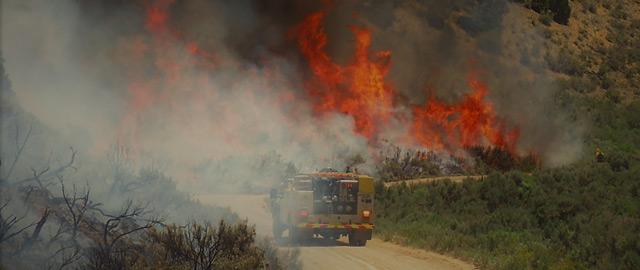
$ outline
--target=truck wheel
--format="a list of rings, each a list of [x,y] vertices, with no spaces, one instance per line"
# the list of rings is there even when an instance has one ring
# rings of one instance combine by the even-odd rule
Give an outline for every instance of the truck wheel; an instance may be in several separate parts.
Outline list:
[[[273,225],[273,234],[274,238],[276,241],[280,241],[282,238],[282,231],[283,233],[282,224],[281,226],[278,222],[274,222]]]
[[[367,239],[362,239],[364,238],[359,237],[354,233],[350,233],[348,238],[350,247],[351,246],[365,246],[367,241]]]
[[[293,226],[292,225],[289,229],[289,240],[291,245],[297,244],[299,241],[299,233],[297,229]]]

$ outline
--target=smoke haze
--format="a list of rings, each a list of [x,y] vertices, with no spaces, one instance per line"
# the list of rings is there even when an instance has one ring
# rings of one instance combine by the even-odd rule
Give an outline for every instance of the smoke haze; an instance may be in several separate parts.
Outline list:
[[[411,118],[412,106],[423,106],[430,96],[454,104],[470,91],[467,82],[468,73],[475,72],[489,86],[488,99],[509,128],[518,127],[521,135],[516,148],[519,153],[537,152],[548,166],[570,163],[580,155],[580,128],[552,110],[554,87],[548,74],[532,64],[513,63],[503,35],[514,30],[506,14],[513,7],[505,1],[498,0],[472,4],[468,1],[411,1],[407,2],[355,1],[328,4],[293,1],[241,1],[215,2],[200,0],[172,1],[81,1],[9,0],[2,2],[2,53],[17,103],[45,125],[53,135],[43,140],[50,145],[72,145],[95,160],[107,156],[115,145],[123,147],[128,158],[142,164],[160,164],[185,188],[210,187],[212,192],[234,191],[250,179],[265,187],[283,174],[289,162],[299,170],[308,171],[327,166],[343,168],[350,157],[359,154],[372,161],[377,143],[356,131],[353,116],[336,111],[319,114],[314,99],[305,88],[313,73],[299,50],[293,30],[310,13],[324,9],[328,14],[324,21],[328,43],[325,51],[339,65],[348,65],[355,47],[351,26],[364,26],[371,30],[372,51],[387,50],[391,52],[389,71],[386,79],[396,92],[393,101],[394,118],[380,132],[379,138],[408,147],[423,147],[406,136],[412,130],[401,118]],[[539,34],[533,31],[524,35],[528,43],[540,40]],[[51,151],[30,154],[45,159]],[[209,185],[223,181],[230,187]]]

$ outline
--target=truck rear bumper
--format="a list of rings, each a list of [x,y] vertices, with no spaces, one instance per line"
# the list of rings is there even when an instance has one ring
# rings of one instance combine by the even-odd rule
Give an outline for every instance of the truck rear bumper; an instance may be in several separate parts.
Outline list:
[[[321,236],[326,239],[328,238],[337,239],[343,236],[348,236],[350,239],[367,240],[371,239],[374,226],[373,224],[333,224],[311,223],[301,223],[297,225],[295,230],[298,235],[305,235],[309,238],[313,238],[317,236]]]

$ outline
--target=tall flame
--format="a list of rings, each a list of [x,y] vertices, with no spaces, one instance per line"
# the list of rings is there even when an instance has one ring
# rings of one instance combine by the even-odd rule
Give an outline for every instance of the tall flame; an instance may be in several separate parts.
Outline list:
[[[371,33],[368,29],[360,27],[350,27],[355,37],[355,52],[350,64],[345,66],[337,65],[326,52],[327,38],[322,22],[326,16],[325,12],[317,12],[309,16],[298,26],[297,31],[298,44],[302,53],[307,58],[315,78],[307,83],[306,87],[308,92],[314,99],[314,108],[317,113],[323,113],[335,111],[352,116],[355,123],[356,132],[372,140],[381,131],[381,127],[388,121],[391,113],[394,90],[383,80],[389,69],[391,52],[387,51],[370,52],[371,38]]]
[[[206,106],[208,101],[215,97],[215,93],[206,88],[208,79],[208,75],[194,76],[192,71],[189,76],[184,75],[189,71],[199,68],[205,70],[211,70],[215,63],[215,55],[201,49],[196,43],[183,39],[181,33],[171,27],[169,10],[176,0],[159,0],[146,3],[144,25],[148,35],[139,35],[123,40],[122,49],[123,58],[129,79],[128,87],[129,99],[120,127],[118,140],[122,143],[129,144],[134,148],[140,139],[139,126],[143,123],[144,115],[157,107],[179,112],[171,116],[178,118],[187,116],[179,113],[183,110],[181,101],[185,99],[190,100],[193,107]],[[148,59],[152,59],[152,66],[144,66]],[[173,91],[178,88],[182,91]]]
[[[340,113],[353,117],[355,133],[366,137],[373,145],[394,122],[404,125],[409,133],[404,136],[426,148],[453,151],[462,148],[481,145],[489,145],[503,148],[511,152],[516,150],[519,133],[518,128],[507,128],[506,122],[498,117],[492,103],[487,100],[488,87],[474,76],[469,76],[468,85],[471,91],[455,104],[447,104],[430,97],[424,105],[399,104],[399,94],[386,79],[391,63],[391,51],[371,51],[372,33],[368,28],[356,26],[349,27],[354,36],[354,53],[346,65],[338,64],[326,51],[328,40],[323,24],[327,14],[324,10],[309,15],[296,27],[294,32],[300,52],[307,60],[312,76],[305,84],[306,93],[310,96],[315,114],[321,117],[329,113]],[[146,6],[145,28],[149,34],[134,38],[127,45],[129,49],[127,63],[146,63],[145,59],[152,59],[154,72],[150,74],[148,66],[130,66],[129,104],[121,125],[121,136],[126,140],[138,140],[136,131],[144,114],[158,106],[168,107],[178,122],[190,117],[189,112],[181,113],[185,109],[200,112],[197,107],[209,107],[213,104],[218,104],[221,117],[232,119],[239,117],[238,108],[223,106],[224,97],[208,84],[210,72],[225,67],[223,60],[217,60],[216,55],[201,49],[196,43],[184,39],[180,33],[169,25],[169,9],[175,0],[158,0]],[[227,143],[239,149],[243,148],[234,132],[244,132],[245,126],[232,126],[225,129],[214,129],[215,124],[209,123],[213,132],[221,132]],[[276,99],[275,103],[288,103],[303,96],[284,91]],[[257,80],[268,83],[274,80],[268,67],[256,74]],[[246,99],[257,102],[262,99],[252,96],[252,91],[247,91]],[[294,126],[295,116],[287,116]],[[411,117],[401,114],[410,110]],[[191,108],[182,108],[188,103]]]
[[[519,133],[517,128],[507,130],[504,123],[498,119],[491,103],[484,100],[487,93],[487,86],[472,76],[468,77],[468,85],[473,91],[465,95],[459,103],[451,105],[445,104],[430,97],[424,106],[414,106],[413,111],[413,121],[411,127],[411,133],[421,145],[435,149],[453,149],[488,144],[506,149],[514,152]]]
[[[389,119],[394,118],[402,122],[403,118],[396,114],[398,105],[393,103],[396,92],[385,79],[389,69],[391,51],[370,52],[371,32],[365,27],[350,27],[355,37],[355,52],[349,65],[341,66],[335,63],[325,51],[327,36],[322,24],[326,16],[326,12],[317,12],[308,16],[297,28],[298,45],[302,53],[307,59],[314,76],[306,85],[307,91],[314,99],[314,108],[318,113],[338,112],[350,115],[354,119],[356,132],[370,139],[376,139],[381,131],[388,127]],[[488,91],[487,86],[473,76],[469,76],[468,83],[471,90],[458,104],[449,105],[430,97],[424,106],[412,106],[412,119],[410,123],[404,123],[410,127],[408,136],[423,146],[433,149],[450,150],[480,145],[490,145],[514,151],[520,131],[516,128],[508,130],[504,122],[498,118],[492,104],[485,99]]]

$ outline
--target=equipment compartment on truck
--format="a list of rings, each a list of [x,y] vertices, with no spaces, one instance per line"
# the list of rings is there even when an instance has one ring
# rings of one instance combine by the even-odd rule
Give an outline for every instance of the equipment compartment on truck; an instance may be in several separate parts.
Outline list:
[[[371,238],[373,227],[373,200],[374,190],[372,177],[350,173],[322,172],[313,174],[302,174],[286,180],[271,192],[271,208],[274,221],[274,238],[281,239],[283,231],[288,231],[290,243],[297,242],[313,238],[336,239],[344,236],[348,237],[350,245],[363,246]]]

